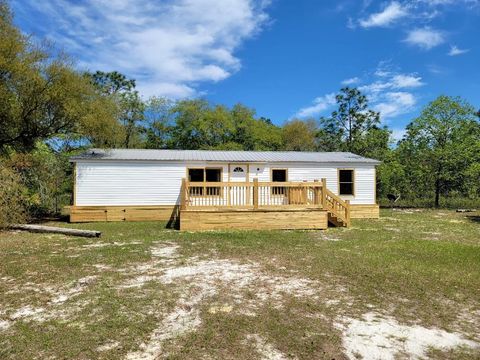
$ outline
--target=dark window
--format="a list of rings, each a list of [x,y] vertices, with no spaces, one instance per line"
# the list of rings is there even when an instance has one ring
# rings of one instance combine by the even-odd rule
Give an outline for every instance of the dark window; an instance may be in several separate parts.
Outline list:
[[[286,182],[287,180],[287,170],[285,169],[273,169],[272,172],[272,182]]]
[[[238,173],[243,173],[244,171],[242,167],[235,167],[233,171],[233,172]]]
[[[340,170],[339,171],[339,195],[354,195],[354,175],[353,170],[349,169],[342,169]]]
[[[285,169],[272,169],[272,182],[286,182],[287,180],[287,170]],[[276,186],[271,188],[272,190],[272,195],[285,195],[286,193],[286,187],[278,187]]]
[[[221,169],[209,168],[205,169],[188,169],[188,177],[190,182],[221,182]],[[221,194],[221,187],[214,187],[202,185],[197,186],[190,186],[190,194],[194,196],[201,196],[205,195],[218,196]]]
[[[208,168],[205,170],[206,174],[206,181],[209,182],[220,182],[221,180],[221,169],[210,169]]]
[[[221,169],[211,169],[207,168],[206,170],[205,168],[206,178],[206,182],[221,182]],[[208,195],[219,196],[221,193],[221,187],[206,187],[206,194]]]
[[[188,170],[189,174],[189,181],[194,182],[203,182],[204,180],[204,169],[190,169]]]

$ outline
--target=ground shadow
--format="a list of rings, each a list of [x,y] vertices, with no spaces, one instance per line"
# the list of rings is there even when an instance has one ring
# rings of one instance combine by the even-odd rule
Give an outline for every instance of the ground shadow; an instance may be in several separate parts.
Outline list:
[[[466,215],[466,218],[471,221],[474,222],[480,222],[480,215]]]
[[[179,205],[175,205],[166,226],[166,228],[179,230],[180,226],[180,207]]]

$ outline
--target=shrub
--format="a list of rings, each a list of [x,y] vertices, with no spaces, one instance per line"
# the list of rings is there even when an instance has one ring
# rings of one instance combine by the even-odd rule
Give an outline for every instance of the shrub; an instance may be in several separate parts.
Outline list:
[[[0,164],[0,229],[7,227],[12,224],[24,222],[26,219],[26,189],[22,183],[20,176],[12,169]]]

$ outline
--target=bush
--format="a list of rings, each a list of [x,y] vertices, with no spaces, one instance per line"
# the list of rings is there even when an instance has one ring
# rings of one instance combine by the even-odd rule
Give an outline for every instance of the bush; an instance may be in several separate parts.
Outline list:
[[[470,209],[480,209],[480,198],[470,198],[459,196],[449,196],[440,198],[440,208],[455,209],[467,208]],[[400,198],[397,202],[393,204],[393,207],[418,208],[434,208],[434,199],[432,195],[431,197],[415,198],[406,199]],[[387,199],[382,197],[378,199],[380,206],[385,207],[391,207],[392,203]]]
[[[23,185],[20,176],[12,169],[0,164],[0,229],[7,227],[12,224],[17,223],[25,222],[26,218],[26,189]]]

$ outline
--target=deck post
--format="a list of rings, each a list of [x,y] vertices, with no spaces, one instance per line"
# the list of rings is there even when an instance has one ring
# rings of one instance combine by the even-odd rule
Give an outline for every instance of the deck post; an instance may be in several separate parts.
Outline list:
[[[187,194],[187,190],[188,192],[186,180],[185,178],[182,178],[181,192],[180,197],[180,209],[182,210],[186,210]]]
[[[346,226],[349,227],[350,225],[350,200],[345,200],[346,206],[345,210],[346,212]]]
[[[259,189],[258,178],[254,178],[253,181],[253,207],[255,210],[258,209],[259,205]]]
[[[319,200],[320,202],[319,195],[319,187],[315,184],[314,189],[314,205],[319,205]],[[318,182],[320,181],[318,179],[314,179],[314,183],[319,183]]]
[[[325,208],[326,208],[326,195],[327,185],[326,178],[323,178],[321,179],[322,183],[322,207]]]

